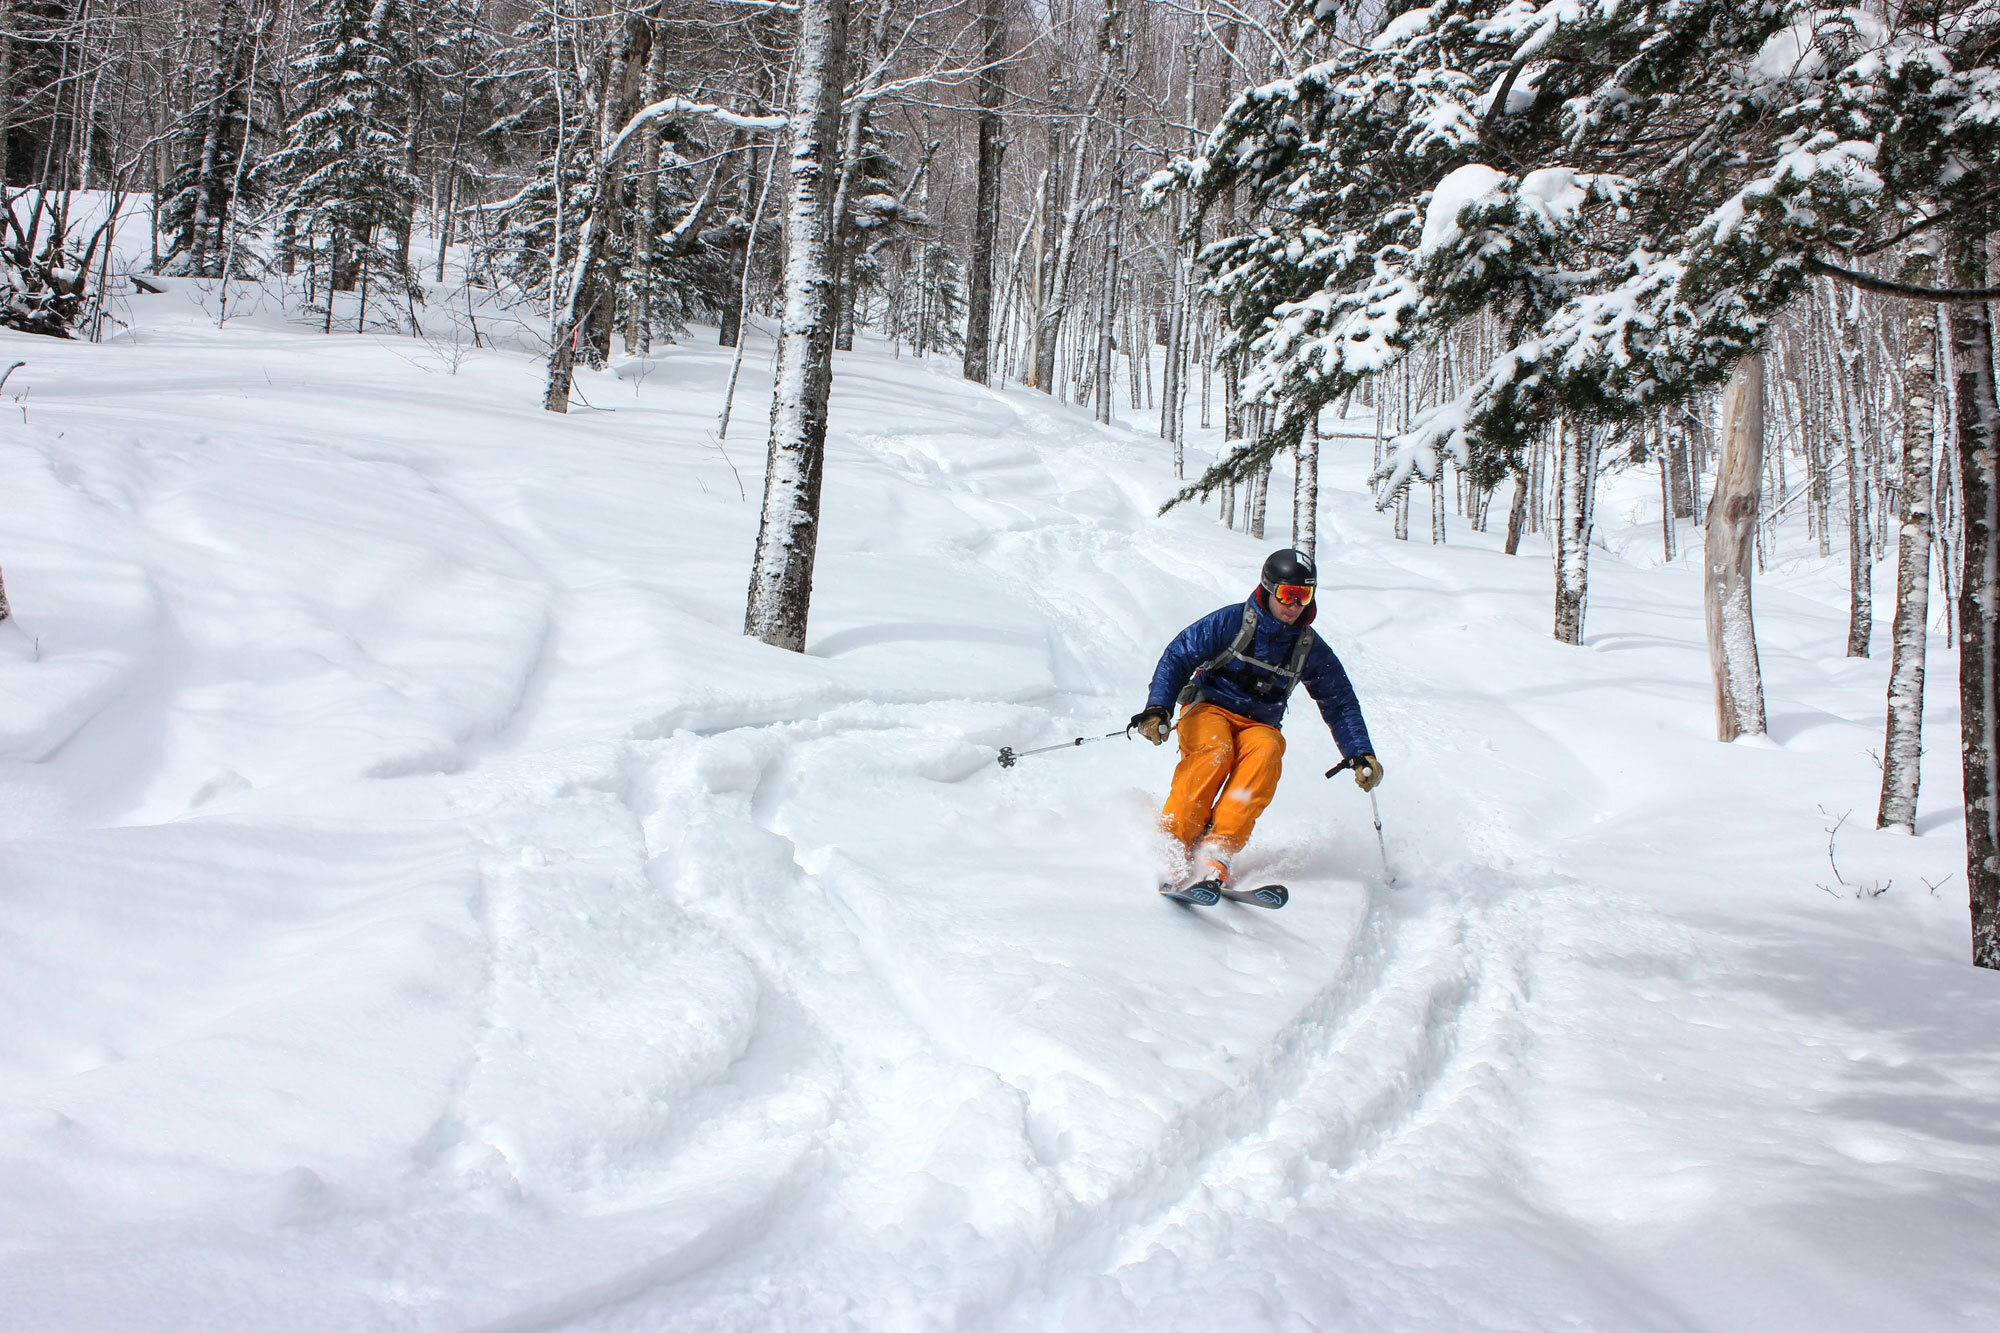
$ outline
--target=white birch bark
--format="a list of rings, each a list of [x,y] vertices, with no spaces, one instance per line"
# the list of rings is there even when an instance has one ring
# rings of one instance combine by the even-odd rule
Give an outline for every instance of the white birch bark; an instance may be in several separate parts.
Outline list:
[[[1095,420],[1108,425],[1113,420],[1113,362],[1115,354],[1115,323],[1118,313],[1118,291],[1125,212],[1125,189],[1123,179],[1123,126],[1120,122],[1114,130],[1108,190],[1112,197],[1111,214],[1106,232],[1100,286],[1095,355]],[[1117,119],[1122,123],[1123,99],[1121,95],[1115,102]],[[1128,358],[1135,353],[1128,340]]]
[[[1836,392],[1843,432],[1847,483],[1850,583],[1850,622],[1846,652],[1849,657],[1868,658],[1872,633],[1873,592],[1872,587],[1873,550],[1864,417],[1862,406],[1860,320],[1849,295],[1846,313],[1840,312],[1841,296],[1831,291],[1831,279],[1827,282],[1835,313],[1830,323],[1838,330]]]
[[[2000,969],[2000,797],[2000,765],[1996,765],[1996,729],[2000,723],[2000,561],[2000,397],[1997,390],[1992,306],[1984,304],[1953,305],[1950,320],[1958,460],[1962,567],[1958,599],[1962,770],[1965,807],[1968,888],[1972,922],[1973,960],[1976,966]],[[1995,217],[1991,207],[1973,215],[1953,241],[1955,286],[1984,286],[1990,278],[1984,247]]]
[[[1581,645],[1587,605],[1589,541],[1594,524],[1594,502],[1598,460],[1602,446],[1597,430],[1566,421],[1559,423],[1558,505],[1555,562],[1556,580],[1554,636],[1559,642]]]
[[[1292,545],[1310,557],[1316,558],[1316,520],[1318,507],[1319,435],[1315,420],[1307,423],[1298,447],[1296,465]]]
[[[1883,764],[1883,782],[1876,826],[1913,835],[1918,801],[1932,534],[1932,459],[1934,444],[1937,367],[1937,325],[1930,308],[1919,308],[1907,325],[1908,344],[1904,369],[1904,426],[1901,471],[1901,510],[1898,543],[1897,602],[1893,625]],[[1901,280],[1920,285],[1930,282],[1932,264],[1905,264]]]
[[[790,126],[782,308],[763,505],[746,609],[745,632],[770,645],[798,652],[804,651],[817,537],[835,319],[834,218],[832,205],[840,164],[832,160],[838,140],[846,50],[848,0],[800,0],[794,113]]]
[[[1081,226],[1104,200],[1086,196],[1084,188],[1088,146],[1100,107],[1111,84],[1116,47],[1113,35],[1121,21],[1118,0],[1111,0],[1099,29],[1099,69],[1091,92],[1078,119],[1078,131],[1072,136],[1067,169],[1066,207],[1035,317],[1035,350],[1031,386],[1054,393],[1057,344],[1069,306],[1069,292],[1080,248]]]
[[[1763,362],[1761,353],[1743,359],[1725,388],[1722,403],[1722,448],[1708,509],[1704,551],[1704,609],[1711,667],[1715,684],[1718,739],[1728,743],[1741,736],[1765,733],[1765,712],[1752,612],[1751,585],[1763,466]]]

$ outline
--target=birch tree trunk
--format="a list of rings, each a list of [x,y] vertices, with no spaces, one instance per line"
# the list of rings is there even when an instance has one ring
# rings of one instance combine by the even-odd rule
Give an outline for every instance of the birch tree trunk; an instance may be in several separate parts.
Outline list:
[[[1183,395],[1181,388],[1186,310],[1185,279],[1183,267],[1176,252],[1170,271],[1172,285],[1169,299],[1160,401],[1160,436],[1171,444],[1175,479],[1180,480],[1184,473],[1181,425]],[[1178,237],[1180,229],[1180,211],[1177,198],[1171,217],[1171,234]]]
[[[1096,421],[1109,425],[1113,419],[1113,363],[1116,353],[1116,328],[1125,197],[1122,175],[1123,135],[1121,126],[1114,130],[1110,189],[1114,201],[1106,234],[1100,288],[1099,314],[1095,356],[1096,400],[1094,414]],[[1128,338],[1127,355],[1129,360],[1135,352]],[[1123,103],[1121,97],[1118,108],[1122,117]]]
[[[1765,712],[1752,614],[1751,585],[1763,466],[1763,360],[1760,352],[1742,360],[1724,391],[1722,405],[1722,450],[1708,507],[1704,552],[1704,609],[1711,667],[1715,684],[1718,739],[1728,743],[1741,736],[1765,733]]]
[[[1053,253],[1047,257],[1048,272],[1035,316],[1035,347],[1031,387],[1055,393],[1057,347],[1067,314],[1072,276],[1080,248],[1081,228],[1095,201],[1085,193],[1085,169],[1092,129],[1112,78],[1122,20],[1119,0],[1110,0],[1098,31],[1098,72],[1069,144],[1064,202],[1065,210]],[[1051,176],[1055,166],[1052,153]]]
[[[1863,353],[1859,315],[1850,305],[1846,315],[1839,312],[1841,294],[1832,291],[1832,281],[1827,279],[1830,302],[1835,308],[1829,324],[1838,334],[1832,350],[1837,352],[1836,395],[1844,438],[1847,479],[1850,583],[1850,623],[1846,651],[1848,657],[1868,658],[1872,633],[1873,587],[1873,528],[1869,513],[1870,497],[1868,482],[1861,360]]]
[[[1932,532],[1932,457],[1934,445],[1937,362],[1937,325],[1930,308],[1920,306],[1918,315],[1907,322],[1908,343],[1904,371],[1904,427],[1901,470],[1901,509],[1898,545],[1897,603],[1893,624],[1882,786],[1877,826],[1913,835],[1918,801]],[[1901,280],[1914,285],[1928,285],[1933,277],[1929,261],[1905,264]]]
[[[840,164],[831,160],[839,137],[849,0],[800,0],[795,109],[790,127],[783,297],[762,513],[746,608],[745,632],[773,646],[801,653],[804,649],[817,537],[834,334],[836,286],[832,252],[836,220],[831,206]]]
[[[1504,554],[1511,556],[1517,555],[1527,512],[1527,502],[1530,483],[1526,472],[1517,470],[1514,474],[1514,491],[1510,505],[1508,522],[1503,550]]]
[[[1554,637],[1561,642],[1580,646],[1587,606],[1589,541],[1594,521],[1595,484],[1601,440],[1596,429],[1566,421],[1559,423],[1559,464]]]
[[[1315,419],[1307,423],[1298,447],[1296,461],[1292,546],[1316,559],[1316,523],[1318,504],[1319,436]]]
[[[1972,923],[1973,960],[1976,966],[2000,969],[2000,770],[1995,764],[1996,722],[2000,722],[2000,699],[1996,699],[1996,676],[2000,674],[2000,547],[1995,540],[2000,524],[2000,395],[1996,395],[1992,307],[1986,304],[1953,305],[1950,322],[1956,405],[1962,571],[1959,594],[1960,691],[1968,885]],[[1953,238],[1955,285],[1970,288],[1988,284],[1985,237],[1993,220],[1991,208],[1981,211]]]
[[[1671,472],[1672,496],[1672,518],[1677,519],[1692,519],[1694,515],[1693,491],[1690,463],[1690,441],[1684,413],[1677,419],[1669,420],[1665,429]]]
[[[1000,109],[1005,96],[1004,72],[1000,66],[1006,55],[1006,28],[1002,0],[981,0],[982,57],[984,65],[979,81],[977,100],[979,108],[974,232],[969,277],[963,369],[964,378],[983,385],[990,383],[991,316],[996,249],[998,245],[1002,179],[1003,125]]]
[[[1661,475],[1663,561],[1671,563],[1676,557],[1676,550],[1672,485],[1672,450],[1668,443],[1668,426],[1663,416],[1656,424],[1657,432],[1656,437]]]

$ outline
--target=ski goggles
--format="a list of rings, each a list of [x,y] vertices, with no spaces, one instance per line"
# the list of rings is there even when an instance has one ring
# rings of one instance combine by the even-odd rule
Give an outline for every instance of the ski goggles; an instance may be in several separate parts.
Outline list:
[[[1287,584],[1278,584],[1271,589],[1271,596],[1281,602],[1296,605],[1310,604],[1315,591],[1313,585]]]

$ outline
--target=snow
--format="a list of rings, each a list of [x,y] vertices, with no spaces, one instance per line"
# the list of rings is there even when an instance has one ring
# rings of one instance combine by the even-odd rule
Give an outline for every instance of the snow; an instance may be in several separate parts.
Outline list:
[[[1388,889],[1369,814],[1310,709],[1295,709],[1288,775],[1242,869],[1293,887],[1286,910],[1170,908],[1151,893],[1151,827],[1173,754],[1121,740],[995,765],[995,753],[1114,730],[1137,705],[1167,637],[1246,591],[1269,548],[1192,511],[1153,517],[1174,486],[1162,443],[1023,390],[989,391],[875,345],[839,359],[808,651],[778,652],[739,633],[761,481],[761,439],[711,437],[728,358],[708,334],[577,382],[590,407],[545,414],[531,356],[289,328],[270,307],[217,329],[197,285],[131,301],[132,330],[99,347],[9,335],[0,560],[18,616],[0,642],[0,1308],[9,1327],[904,1329],[958,1328],[1990,1329],[2000,1314],[1989,1243],[2000,1223],[2000,988],[1968,966],[1951,645],[1933,637],[1918,836],[1871,830],[1887,660],[1844,660],[1842,565],[1780,549],[1755,591],[1771,733],[1764,745],[1715,744],[1696,555],[1660,564],[1656,476],[1606,477],[1584,646],[1551,641],[1546,543],[1510,558],[1454,518],[1449,546],[1395,543],[1365,494],[1373,421],[1346,422],[1322,444],[1321,626],[1355,680],[1388,770],[1379,805],[1399,889]],[[737,417],[753,430],[772,382],[766,339],[747,358]]]
[[[1428,29],[1433,13],[1433,7],[1422,6],[1409,9],[1390,18],[1370,41],[1370,49],[1377,51],[1391,51]]]
[[[1823,40],[1873,53],[1891,45],[1892,33],[1879,17],[1855,8],[1809,10],[1767,39],[1749,64],[1753,80],[1772,83],[1820,77],[1826,72],[1826,54],[1822,49]]]
[[[1521,178],[1517,193],[1524,200],[1531,201],[1540,212],[1551,218],[1564,219],[1573,217],[1587,200],[1587,193],[1574,171],[1566,168],[1544,168],[1531,171]]]
[[[1512,180],[1506,173],[1481,163],[1470,163],[1450,171],[1433,189],[1426,209],[1417,253],[1420,259],[1427,258],[1459,237],[1458,216],[1466,206],[1490,198]]]

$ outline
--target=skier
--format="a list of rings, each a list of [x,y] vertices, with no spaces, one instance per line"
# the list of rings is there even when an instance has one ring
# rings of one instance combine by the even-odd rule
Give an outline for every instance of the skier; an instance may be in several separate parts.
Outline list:
[[[1177,842],[1194,881],[1229,888],[1229,865],[1273,797],[1285,744],[1279,729],[1291,690],[1302,682],[1317,704],[1344,758],[1352,760],[1355,781],[1370,792],[1383,778],[1356,696],[1341,663],[1311,626],[1316,616],[1316,569],[1310,556],[1291,548],[1272,553],[1262,567],[1260,582],[1244,605],[1223,607],[1186,628],[1169,644],[1156,668],[1146,706],[1128,724],[1157,746],[1166,740],[1172,705],[1181,706],[1178,730],[1181,755],[1161,817],[1162,828]]]

